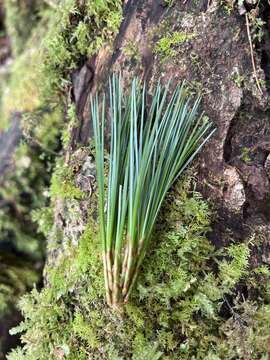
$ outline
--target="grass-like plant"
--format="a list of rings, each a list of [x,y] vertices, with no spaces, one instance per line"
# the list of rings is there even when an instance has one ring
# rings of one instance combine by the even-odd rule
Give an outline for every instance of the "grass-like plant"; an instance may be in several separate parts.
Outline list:
[[[97,178],[99,193],[99,211],[100,233],[103,249],[104,273],[107,303],[111,306],[115,306],[127,302],[138,275],[139,270],[145,255],[160,208],[167,192],[177,178],[191,162],[204,144],[212,136],[211,124],[203,114],[198,114],[200,96],[194,102],[188,94],[185,83],[178,85],[170,96],[170,81],[163,87],[159,82],[155,88],[150,107],[146,103],[146,85],[141,86],[136,78],[132,81],[131,89],[128,95],[123,94],[120,76],[112,75],[109,86],[109,112],[106,111],[106,95],[100,103],[98,93],[91,100],[91,113],[93,122],[96,156]],[[105,197],[104,164],[104,128],[109,121],[111,135],[109,161],[109,170],[107,192]]]

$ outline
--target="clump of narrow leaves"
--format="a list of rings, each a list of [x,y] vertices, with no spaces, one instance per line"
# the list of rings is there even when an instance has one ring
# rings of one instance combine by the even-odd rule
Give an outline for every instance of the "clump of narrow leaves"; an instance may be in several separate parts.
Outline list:
[[[211,129],[211,124],[203,114],[198,114],[200,97],[193,101],[188,94],[185,84],[178,85],[170,96],[170,81],[164,88],[159,82],[155,88],[150,106],[146,106],[146,84],[141,87],[136,77],[132,82],[131,89],[128,95],[123,93],[120,77],[113,75],[109,85],[109,112],[107,120],[105,94],[100,105],[98,93],[91,100],[91,111],[93,123],[96,153],[97,176],[99,192],[99,211],[100,233],[103,249],[104,273],[107,303],[112,307],[127,302],[138,275],[139,270],[146,253],[156,219],[166,194],[178,176],[183,172],[213,133]],[[104,130],[106,122],[110,123],[111,140],[110,147],[108,189],[105,197],[104,162]]]

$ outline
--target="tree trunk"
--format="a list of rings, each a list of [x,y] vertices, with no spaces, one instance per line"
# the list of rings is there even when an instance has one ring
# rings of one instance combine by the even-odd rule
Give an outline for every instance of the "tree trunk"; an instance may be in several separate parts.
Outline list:
[[[70,75],[71,84],[65,94],[66,104],[74,104],[78,121],[69,124],[70,139],[67,147],[62,151],[51,181],[51,209],[53,209],[53,222],[47,236],[47,255],[44,273],[45,285],[40,294],[34,291],[31,300],[22,305],[23,315],[27,318],[23,340],[27,345],[25,349],[14,352],[10,359],[70,359],[267,359],[270,353],[268,320],[269,294],[266,289],[270,278],[269,234],[270,230],[269,180],[270,176],[269,70],[270,40],[269,33],[269,3],[239,5],[215,1],[182,1],[128,0],[123,3],[123,19],[112,44],[103,46],[94,56],[77,59],[78,66]],[[196,160],[187,179],[183,176],[169,194],[161,213],[148,254],[130,302],[126,307],[112,310],[107,307],[102,282],[102,261],[100,257],[97,227],[97,190],[94,154],[89,143],[93,138],[90,110],[90,95],[107,90],[111,73],[121,73],[123,89],[127,89],[135,76],[146,82],[150,99],[154,86],[160,80],[164,85],[170,78],[173,86],[185,80],[191,96],[202,95],[201,109],[216,127],[216,132]],[[40,323],[40,328],[35,335],[32,330]],[[106,139],[109,144],[110,133],[106,129]],[[263,20],[258,26],[258,19]]]

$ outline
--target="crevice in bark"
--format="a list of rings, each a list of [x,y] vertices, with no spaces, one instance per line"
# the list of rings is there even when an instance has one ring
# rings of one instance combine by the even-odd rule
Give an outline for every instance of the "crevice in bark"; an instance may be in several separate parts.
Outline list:
[[[239,113],[245,109],[241,105],[233,118],[230,123],[227,133],[226,138],[224,142],[223,151],[223,157],[226,164],[231,165],[234,159],[232,157],[232,139],[234,135],[235,131],[234,129],[237,124]]]

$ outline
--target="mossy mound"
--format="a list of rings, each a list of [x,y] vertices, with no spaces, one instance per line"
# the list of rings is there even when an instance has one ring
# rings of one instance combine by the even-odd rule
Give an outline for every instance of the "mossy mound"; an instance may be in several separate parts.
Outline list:
[[[111,309],[105,304],[104,295],[102,267],[99,242],[94,226],[90,220],[77,246],[68,245],[55,264],[47,269],[48,279],[47,285],[41,292],[35,291],[21,299],[21,308],[26,320],[12,332],[25,332],[22,336],[24,347],[14,351],[8,356],[8,360],[89,359],[227,359],[266,359],[269,352],[268,343],[270,335],[268,326],[269,322],[270,274],[266,268],[248,269],[249,248],[251,244],[235,244],[221,251],[217,251],[207,240],[206,234],[209,230],[211,212],[207,204],[196,191],[189,192],[190,181],[182,181],[177,184],[175,188],[169,195],[155,231],[148,256],[145,260],[136,288],[129,303],[120,308]],[[245,298],[240,296],[239,288],[245,288]],[[256,305],[252,301],[252,293],[256,293]],[[232,337],[232,332],[238,335]]]
[[[122,17],[122,2],[119,0],[109,0],[93,1],[89,0],[81,1],[65,0],[56,7],[57,11],[53,10],[51,14],[48,26],[48,32],[44,40],[45,57],[44,64],[44,74],[46,74],[44,88],[47,95],[51,95],[58,91],[65,93],[71,84],[71,74],[76,68],[80,67],[85,60],[91,56],[95,55],[105,43],[110,43],[119,27]]]

